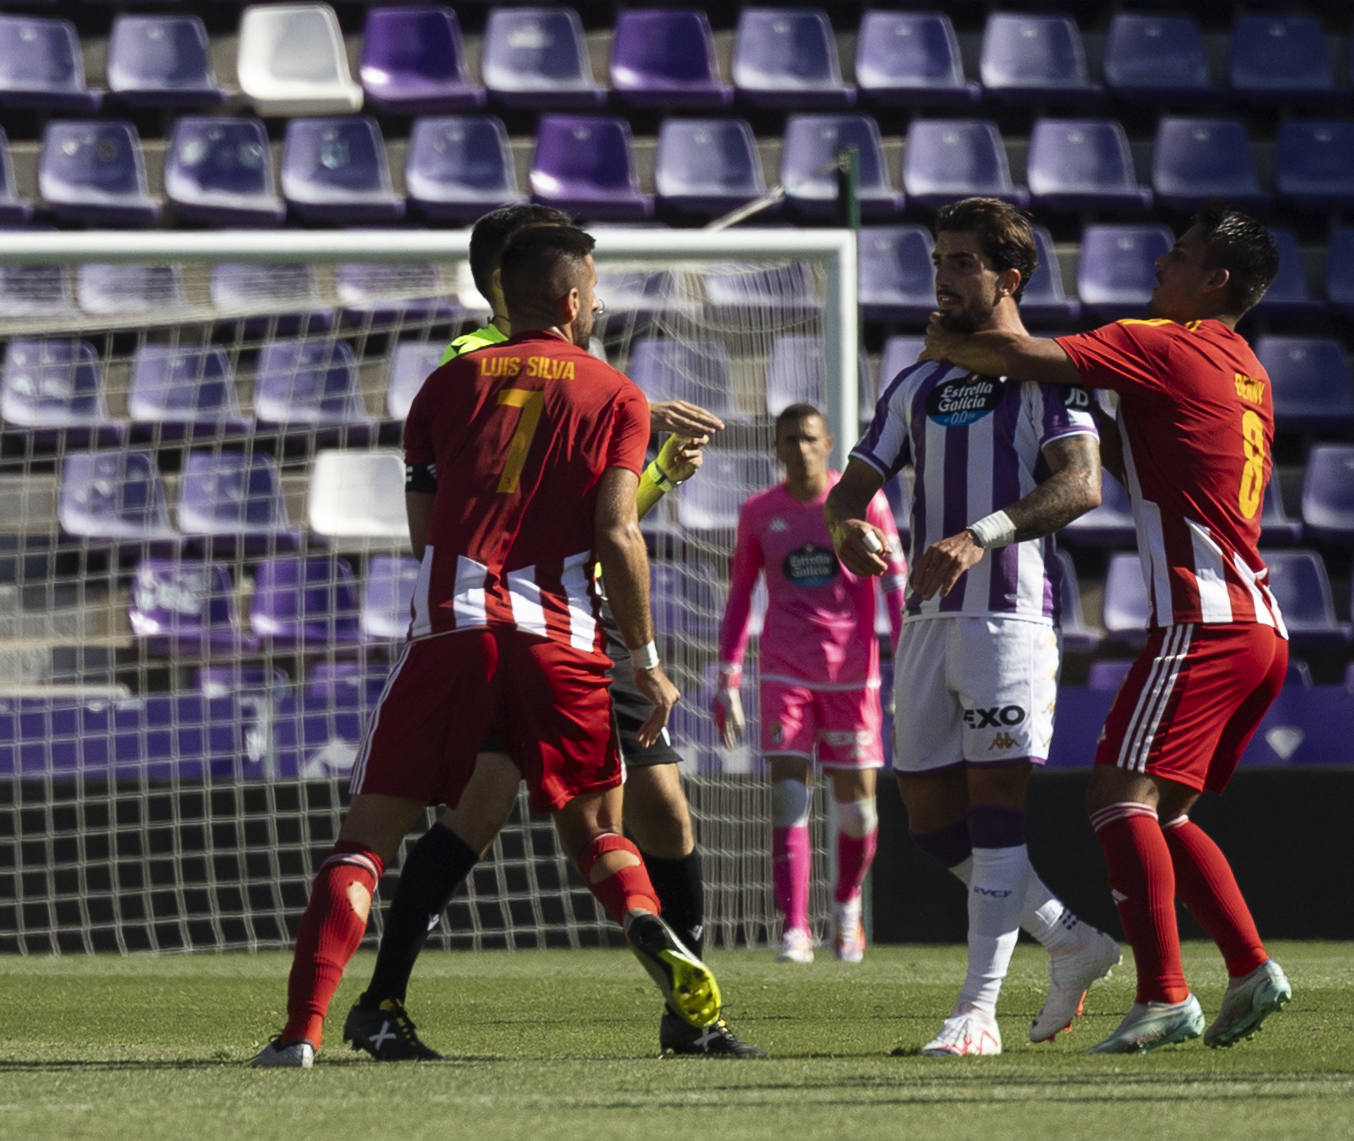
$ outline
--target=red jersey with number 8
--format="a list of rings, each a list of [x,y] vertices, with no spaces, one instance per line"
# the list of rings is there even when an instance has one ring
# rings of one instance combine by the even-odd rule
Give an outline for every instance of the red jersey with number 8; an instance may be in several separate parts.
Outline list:
[[[434,467],[437,487],[415,594],[411,638],[468,629],[511,628],[601,654],[604,641],[591,574],[597,485],[609,466],[641,472],[650,433],[648,403],[642,391],[620,372],[553,333],[538,331],[453,359],[430,374],[412,404],[404,428],[405,464]]]
[[[1268,571],[1258,552],[1265,489],[1272,470],[1273,404],[1269,378],[1245,339],[1217,320],[1183,323],[1159,319],[1119,321],[1085,333],[1056,338],[1090,388],[1107,388],[1119,394],[1118,425],[1153,627],[1185,623],[1261,623],[1286,636],[1279,608],[1267,585]]]

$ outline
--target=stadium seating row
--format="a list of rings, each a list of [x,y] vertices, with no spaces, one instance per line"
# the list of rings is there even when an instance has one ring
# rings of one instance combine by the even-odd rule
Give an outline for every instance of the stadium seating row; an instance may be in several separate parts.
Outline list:
[[[369,412],[359,383],[359,360],[346,339],[326,335],[267,339],[246,368],[219,346],[143,343],[132,352],[127,383],[127,421],[110,417],[105,381],[97,351],[91,342],[68,338],[15,338],[8,343],[0,373],[0,420],[40,446],[109,447],[126,442],[173,443],[215,438],[241,442],[254,435],[304,438],[320,444],[340,442],[356,446],[382,438],[392,442],[418,388],[441,359],[441,342],[401,341],[393,345],[383,380],[382,420]],[[731,423],[747,423],[764,413],[773,416],[792,403],[814,399],[823,389],[827,367],[821,338],[786,333],[773,340],[762,383],[764,405],[759,409],[741,407],[735,402],[727,347],[716,339],[637,336],[621,365],[652,400],[684,400],[702,404]],[[1339,435],[1354,427],[1354,381],[1340,341],[1332,338],[1263,333],[1255,338],[1256,353],[1271,378],[1277,426],[1285,432]],[[922,343],[918,335],[887,338],[876,375],[862,358],[861,415],[867,417],[884,385],[915,360]],[[929,254],[906,271],[920,282],[905,311],[909,320],[921,320],[928,311]],[[252,418],[241,414],[236,377],[252,377]],[[920,230],[907,235],[918,249],[929,249],[929,238]]]
[[[789,204],[805,218],[829,219],[836,208],[836,156],[842,147],[855,146],[860,160],[860,205],[865,218],[894,217],[909,205],[928,210],[967,194],[985,194],[1046,210],[1100,211],[1140,218],[1156,205],[1183,212],[1214,196],[1259,213],[1279,205],[1306,213],[1354,208],[1354,119],[1288,119],[1278,128],[1273,189],[1262,185],[1246,128],[1237,118],[1162,115],[1154,133],[1150,186],[1139,185],[1127,134],[1117,119],[1037,117],[1030,133],[1026,188],[1013,182],[1005,143],[995,121],[982,118],[914,118],[905,129],[897,184],[887,164],[879,123],[867,113],[790,113],[785,122],[779,174]],[[170,215],[181,223],[218,225],[393,224],[412,214],[427,220],[469,220],[490,207],[524,199],[505,126],[497,116],[477,113],[419,117],[411,127],[403,172],[406,194],[396,192],[380,124],[368,115],[293,118],[286,122],[277,187],[265,124],[254,118],[189,115],[175,120],[164,156],[163,184]],[[642,190],[629,122],[617,115],[546,114],[537,125],[529,179],[531,196],[594,220],[643,221],[659,206],[709,218],[767,193],[763,165],[750,124],[743,118],[664,118],[656,139],[653,195]],[[58,220],[89,225],[146,226],[160,222],[164,210],[150,188],[138,129],[130,121],[109,119],[54,120],[45,127],[36,177],[42,203]],[[34,205],[19,195],[0,132],[0,220],[13,224],[30,219]]]
[[[1336,80],[1322,24],[1309,14],[1239,14],[1232,24],[1225,86],[1214,84],[1198,23],[1188,13],[1116,13],[1110,23],[1104,51],[1104,84],[1091,79],[1079,26],[1067,15],[996,11],[988,14],[982,36],[979,82],[966,77],[954,26],[945,12],[867,10],[859,22],[853,83],[844,82],[834,27],[826,11],[810,8],[753,6],[740,9],[733,45],[730,85],[721,78],[709,20],[699,9],[651,7],[618,12],[609,63],[610,89],[629,106],[728,106],[735,97],[752,105],[837,108],[863,101],[931,106],[972,104],[981,99],[1085,106],[1105,94],[1136,100],[1188,99],[1194,106],[1231,94],[1256,105],[1347,105],[1350,91]],[[327,4],[247,5],[240,15],[237,72],[243,95],[264,115],[342,113],[363,107],[409,114],[474,108],[492,99],[506,106],[596,107],[609,95],[593,76],[581,20],[568,6],[491,8],[483,36],[482,83],[471,79],[457,14],[444,4],[373,8],[366,14],[356,83],[335,12]],[[120,14],[113,22],[107,48],[108,98],[132,104],[202,106],[226,97],[212,72],[206,29],[194,14]],[[31,15],[0,17],[0,104],[80,111],[97,108],[105,93],[87,88],[76,30],[68,21]],[[1354,56],[1342,70],[1354,75]]]

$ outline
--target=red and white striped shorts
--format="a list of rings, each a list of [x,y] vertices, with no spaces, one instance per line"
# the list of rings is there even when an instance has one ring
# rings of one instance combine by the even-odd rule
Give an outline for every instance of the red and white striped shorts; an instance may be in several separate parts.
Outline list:
[[[1288,661],[1288,642],[1269,625],[1247,624],[1180,624],[1151,630],[1145,649],[1132,666],[1111,707],[1097,749],[1095,763],[1171,780],[1197,790],[1223,791],[1264,715],[1283,685]]]

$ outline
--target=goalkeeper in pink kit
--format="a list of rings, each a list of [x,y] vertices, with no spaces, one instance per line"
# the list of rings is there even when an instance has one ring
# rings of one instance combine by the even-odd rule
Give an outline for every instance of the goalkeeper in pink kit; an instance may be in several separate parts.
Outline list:
[[[731,568],[729,597],[720,635],[721,671],[714,712],[725,744],[732,747],[745,729],[739,687],[757,577],[765,575],[769,602],[760,641],[761,747],[772,778],[773,876],[776,904],[784,919],[780,961],[810,962],[814,952],[808,917],[812,764],[816,761],[832,780],[837,824],[837,881],[834,888],[835,952],[842,961],[859,962],[865,952],[860,890],[877,848],[876,773],[883,764],[879,650],[874,630],[878,591],[883,590],[894,644],[901,629],[906,568],[892,514],[882,494],[872,500],[867,518],[885,537],[888,569],[879,580],[855,575],[838,562],[822,511],[827,495],[840,476],[826,466],[832,443],[822,414],[810,404],[794,404],[776,418],[775,451],[786,470],[786,482],[751,497],[741,510]]]

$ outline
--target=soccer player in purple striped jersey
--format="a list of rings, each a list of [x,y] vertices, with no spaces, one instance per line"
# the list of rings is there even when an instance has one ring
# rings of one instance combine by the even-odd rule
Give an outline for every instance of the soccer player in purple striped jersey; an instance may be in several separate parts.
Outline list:
[[[1078,387],[1013,382],[929,360],[905,368],[882,392],[873,421],[827,500],[825,512],[840,561],[857,574],[884,574],[887,564],[870,550],[866,505],[888,477],[910,468],[912,477],[909,611],[895,656],[894,766],[914,841],[966,883],[968,890],[968,971],[953,1011],[921,1053],[938,1057],[1000,1053],[997,1000],[1021,926],[1050,950],[1050,994],[1028,1033],[1033,1041],[1050,1040],[1078,1015],[1088,985],[1109,973],[1120,957],[1115,940],[1079,921],[1052,893],[1030,865],[1025,840],[1025,806],[1031,770],[1048,758],[1059,665],[1058,570],[1051,534],[1100,502],[1100,467],[1096,430],[1085,392]],[[997,199],[969,198],[941,209],[936,222],[935,289],[941,320],[955,329],[1022,328],[1017,302],[1037,263],[1033,231],[1028,217]]]

